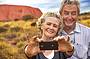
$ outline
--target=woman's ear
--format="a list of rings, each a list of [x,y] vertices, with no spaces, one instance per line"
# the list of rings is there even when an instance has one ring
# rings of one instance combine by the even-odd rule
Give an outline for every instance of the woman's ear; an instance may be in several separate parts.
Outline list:
[[[41,27],[41,31],[43,29],[42,25]]]

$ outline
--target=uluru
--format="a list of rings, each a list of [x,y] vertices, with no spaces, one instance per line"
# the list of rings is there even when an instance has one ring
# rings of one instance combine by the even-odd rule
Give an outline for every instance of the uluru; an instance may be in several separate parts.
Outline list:
[[[7,21],[18,20],[22,19],[25,15],[30,15],[34,17],[35,18],[39,18],[42,14],[41,10],[38,8],[33,7],[29,6],[15,5],[2,4],[1,6],[0,4],[0,21]]]

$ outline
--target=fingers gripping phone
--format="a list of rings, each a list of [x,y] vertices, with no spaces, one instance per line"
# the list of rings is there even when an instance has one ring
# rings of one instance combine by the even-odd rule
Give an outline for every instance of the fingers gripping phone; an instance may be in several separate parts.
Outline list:
[[[45,42],[41,41],[43,42],[39,42],[39,46],[40,50],[58,50],[58,42],[57,41],[53,41]]]

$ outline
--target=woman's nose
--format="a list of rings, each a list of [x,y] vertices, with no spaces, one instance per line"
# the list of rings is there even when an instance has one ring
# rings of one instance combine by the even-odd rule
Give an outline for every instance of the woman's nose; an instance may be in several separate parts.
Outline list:
[[[51,24],[50,29],[53,29],[53,25],[52,26]]]

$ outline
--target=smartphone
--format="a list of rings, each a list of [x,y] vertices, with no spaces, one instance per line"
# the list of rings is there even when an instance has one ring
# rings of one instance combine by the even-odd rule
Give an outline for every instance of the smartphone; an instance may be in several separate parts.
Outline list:
[[[58,42],[56,41],[50,41],[48,42],[39,42],[39,46],[40,50],[58,50]]]

